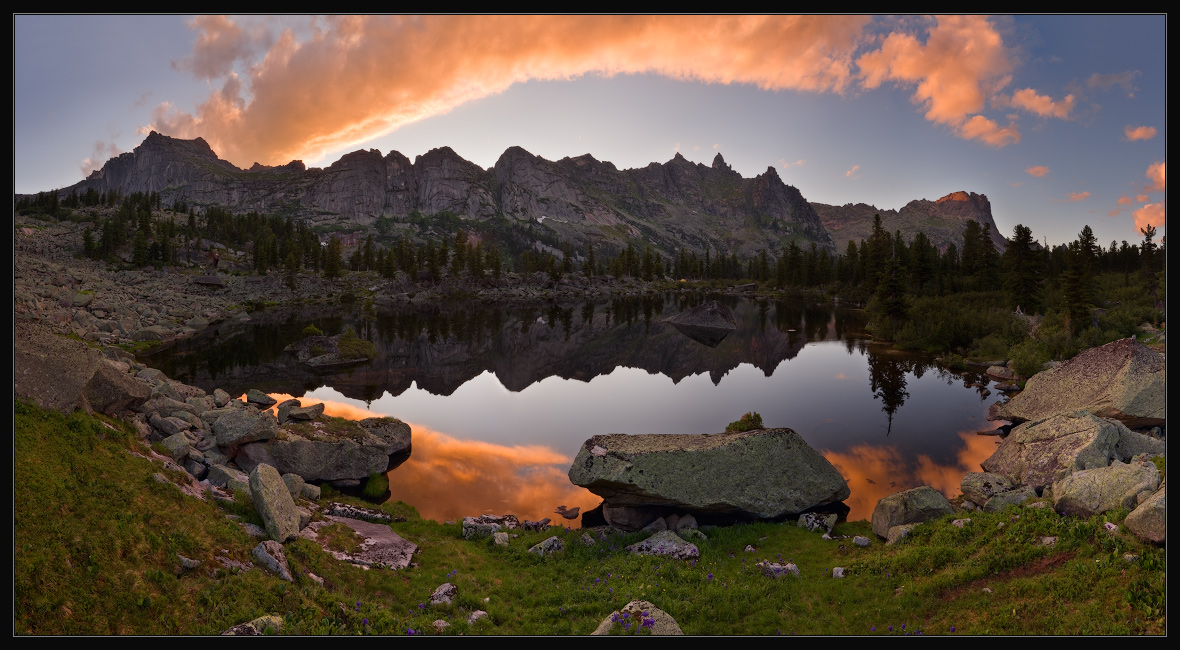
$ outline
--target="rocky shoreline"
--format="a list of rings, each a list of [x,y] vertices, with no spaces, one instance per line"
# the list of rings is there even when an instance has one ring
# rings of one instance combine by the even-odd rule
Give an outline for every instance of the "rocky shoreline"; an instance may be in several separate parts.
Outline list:
[[[507,272],[499,279],[444,279],[418,283],[399,271],[398,278],[386,279],[373,272],[351,274],[344,278],[330,279],[311,273],[300,273],[292,280],[278,272],[260,276],[249,271],[247,252],[228,250],[215,243],[201,242],[197,248],[217,249],[220,257],[215,268],[203,253],[193,252],[193,263],[183,261],[177,266],[112,269],[107,263],[78,256],[88,223],[50,222],[15,216],[14,319],[40,321],[57,334],[69,335],[98,344],[130,346],[176,342],[226,320],[250,321],[251,311],[264,307],[302,303],[311,304],[371,299],[376,307],[404,304],[425,304],[442,299],[467,298],[489,301],[529,301],[562,298],[599,298],[646,295],[667,289],[667,283],[566,274],[557,282],[542,272],[526,276]],[[750,287],[727,289],[733,293],[753,293]]]
[[[174,267],[115,270],[77,255],[86,224],[45,222],[15,217],[14,304],[17,394],[62,411],[78,408],[132,416],[146,441],[158,443],[193,477],[218,487],[245,482],[243,473],[264,464],[306,481],[357,481],[387,468],[389,458],[409,448],[410,433],[385,422],[361,422],[347,433],[322,431],[322,418],[296,403],[282,403],[272,415],[263,395],[240,401],[219,390],[212,393],[177,382],[137,362],[126,350],[138,344],[168,344],[230,319],[249,321],[251,306],[337,301],[342,294],[362,294],[378,304],[417,303],[461,295],[491,300],[531,300],[562,296],[634,295],[660,290],[655,283],[636,281],[619,282],[571,275],[556,283],[541,274],[526,279],[509,273],[498,281],[418,284],[401,277],[389,281],[370,274],[335,280],[301,274],[294,283],[279,275],[264,276],[242,273],[245,252],[223,250],[217,270],[197,264]],[[1031,389],[997,411],[997,416],[1015,420],[1036,419],[1007,436],[997,456],[1020,458],[1002,470],[984,463],[992,493],[974,507],[985,507],[1002,493],[1008,503],[1017,492],[1031,498],[1061,497],[1056,484],[1077,473],[1135,463],[1146,468],[1149,456],[1164,455],[1163,356],[1131,341],[1102,346],[1091,357],[1103,356],[1102,384],[1110,386],[1116,377],[1129,380],[1108,391],[1129,398],[1118,404],[1101,394],[1096,405],[1068,404],[1042,398],[1034,415],[1022,416],[1012,409],[1033,399]],[[1077,432],[1047,432],[1046,420],[1087,417],[1099,421],[1091,429],[1116,431],[1103,437],[1103,451],[1071,443],[1072,460],[1057,459],[1047,483],[1031,481],[1020,468],[1049,462],[1010,451],[1015,445],[1058,450],[1044,440],[1057,441]],[[1077,394],[1085,379],[1071,379],[1057,368],[1030,380],[1030,388],[1042,383],[1044,395]],[[1135,507],[1164,500],[1159,479],[1147,482],[1115,507]],[[974,472],[964,479],[963,494],[976,494]],[[1156,426],[1147,436],[1131,431],[1120,420],[1132,426]],[[1076,388],[1053,388],[1048,375],[1065,381]],[[1123,358],[1136,372],[1108,367]],[[1076,459],[1079,455],[1101,456],[1102,462]],[[1080,375],[1094,376],[1096,366],[1091,363]],[[1158,375],[1158,385],[1141,377]],[[1061,367],[1082,367],[1075,359]]]

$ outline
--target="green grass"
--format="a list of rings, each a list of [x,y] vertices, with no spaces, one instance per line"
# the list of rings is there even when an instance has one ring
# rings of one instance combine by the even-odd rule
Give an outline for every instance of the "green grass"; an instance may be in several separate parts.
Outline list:
[[[258,569],[241,572],[223,570],[213,557],[223,554],[244,562],[257,543],[224,515],[235,514],[257,523],[246,494],[225,508],[182,495],[172,483],[151,478],[161,468],[128,453],[140,448],[131,427],[78,413],[67,417],[16,401],[14,451],[14,634],[215,634],[235,624],[273,613],[283,617],[282,634],[406,634],[409,629],[434,634],[431,622],[441,618],[451,623],[445,634],[586,634],[631,599],[647,599],[673,616],[687,634],[917,634],[1050,634],[1166,634],[1166,549],[1146,545],[1124,532],[1112,537],[1101,526],[1106,519],[1121,524],[1125,511],[1086,520],[1059,517],[1050,511],[1015,507],[999,514],[971,513],[972,523],[957,529],[947,519],[920,526],[898,546],[856,547],[850,538],[830,541],[791,524],[761,523],[709,529],[696,563],[632,555],[624,547],[643,538],[640,534],[615,536],[589,547],[580,543],[581,531],[522,532],[505,548],[486,540],[462,540],[460,526],[423,520],[411,506],[395,501],[377,507],[401,518],[392,529],[419,546],[414,567],[401,571],[367,570],[338,561],[315,543],[301,538],[284,547],[296,581],[288,584]],[[758,560],[780,560],[799,565],[801,578],[767,579],[754,566]],[[459,597],[452,607],[430,607],[429,594],[444,581],[458,585]],[[527,553],[528,547],[556,533],[566,549],[546,558]],[[332,546],[345,551],[357,543],[350,532],[338,527],[326,531]],[[838,524],[835,534],[872,536],[867,521]],[[177,553],[203,562],[196,570],[180,571]],[[489,612],[488,618],[469,627],[466,616],[477,608]],[[325,488],[323,498],[368,505]],[[1046,534],[1059,537],[1053,548],[1038,543]],[[847,578],[831,578],[834,566],[845,567]],[[1141,556],[1135,563],[1121,559],[1127,551]],[[307,576],[309,570],[324,579],[322,587]]]

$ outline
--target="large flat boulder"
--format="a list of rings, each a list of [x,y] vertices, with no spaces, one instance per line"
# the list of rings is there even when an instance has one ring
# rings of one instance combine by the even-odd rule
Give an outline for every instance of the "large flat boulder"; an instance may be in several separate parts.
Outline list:
[[[114,415],[140,406],[151,397],[151,389],[144,383],[119,370],[96,350],[79,341],[58,336],[50,332],[37,323],[21,319],[14,321],[14,396],[35,402],[42,407],[69,413],[79,408]]]
[[[1164,356],[1129,338],[1085,351],[1057,367],[1034,375],[1027,383],[1025,389],[995,411],[994,418],[1017,421],[1040,420],[1057,413],[1086,409],[1100,417],[1118,419],[1131,428],[1164,426],[1166,422],[1166,374]]]
[[[954,512],[946,497],[930,486],[921,486],[889,495],[879,500],[872,515],[871,523],[873,532],[884,538],[890,538],[890,530],[899,526],[926,522]]]
[[[776,519],[848,498],[850,491],[840,472],[791,429],[780,428],[746,432],[692,435],[633,435],[615,434],[595,436],[584,442],[568,473],[572,482],[604,498],[604,507],[668,507],[679,513],[740,519]]]
[[[1057,414],[1044,419],[1024,423],[1014,428],[997,449],[993,455],[980,464],[985,471],[1006,477],[1016,484],[1029,486],[1039,491],[1076,471],[1108,466],[1115,457],[1121,430],[1116,423],[1096,416],[1086,411],[1076,412]]]
[[[410,445],[410,428],[402,422],[388,418],[370,418],[359,423],[339,418],[323,418],[315,421],[302,421],[290,420],[269,439],[240,446],[237,463],[241,466],[260,462],[273,465],[281,474],[294,473],[309,481],[351,479],[363,479],[374,473],[383,472],[390,466],[390,456],[408,449]]]

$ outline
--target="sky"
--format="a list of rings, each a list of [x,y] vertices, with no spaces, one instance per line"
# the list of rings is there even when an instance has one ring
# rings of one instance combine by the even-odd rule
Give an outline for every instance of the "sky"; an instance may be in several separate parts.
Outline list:
[[[1088,224],[1101,244],[1142,241],[1139,229],[1151,223],[1163,237],[1166,208],[1166,16],[351,16],[15,16],[14,21],[14,193],[31,193],[73,185],[113,156],[135,149],[151,130],[181,138],[203,137],[220,156],[241,167],[299,161],[322,168],[355,149],[396,150],[412,158],[442,145],[487,169],[514,144],[551,161],[588,153],[623,170],[669,160],[677,155],[708,165],[718,153],[746,178],[774,169],[810,201],[829,204],[867,203],[885,210],[963,190],[988,195],[999,231],[1009,236],[1020,223],[1050,245],[1070,241]]]

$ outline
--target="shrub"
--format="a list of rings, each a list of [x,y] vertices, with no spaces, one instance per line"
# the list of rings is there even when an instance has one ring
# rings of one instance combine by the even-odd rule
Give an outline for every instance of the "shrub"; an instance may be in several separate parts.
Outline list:
[[[319,336],[323,334],[321,330],[313,324],[309,325],[302,330],[302,334],[305,336]]]
[[[1043,364],[1049,360],[1049,355],[1044,345],[1030,339],[1026,340],[1012,347],[1009,351],[1010,367],[1021,377],[1028,378],[1040,371]]]
[[[388,478],[384,472],[377,472],[368,477],[362,489],[362,494],[364,498],[373,501],[380,499],[389,489]]]
[[[318,344],[316,344],[311,347],[310,352],[313,357],[323,356],[326,352],[326,351],[323,347]]]
[[[762,421],[761,415],[755,412],[747,412],[738,420],[727,425],[726,432],[742,432],[761,429],[765,428]]]
[[[338,354],[343,359],[373,359],[376,355],[376,349],[374,344],[367,340],[359,338],[350,328],[340,338],[338,344]]]

